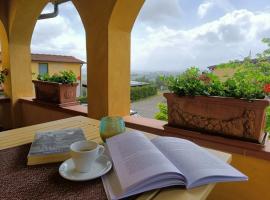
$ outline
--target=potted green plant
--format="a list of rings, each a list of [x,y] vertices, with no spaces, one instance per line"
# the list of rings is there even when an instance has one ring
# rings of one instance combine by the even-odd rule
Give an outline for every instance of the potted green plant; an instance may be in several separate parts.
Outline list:
[[[168,127],[174,127],[207,133],[239,138],[260,143],[264,140],[265,134],[264,132],[266,109],[269,105],[269,101],[266,97],[270,94],[270,78],[255,70],[239,70],[230,78],[224,81],[220,81],[220,79],[212,73],[208,72],[201,72],[198,68],[192,67],[180,75],[176,76],[163,77],[163,79],[172,93],[163,93],[167,100],[168,110]]]
[[[6,69],[2,70],[0,70],[0,91],[3,91],[3,84],[8,74],[8,70]]]
[[[33,81],[35,87],[36,99],[34,99],[34,101],[52,104],[55,105],[62,107],[80,104],[76,100],[76,89],[78,85],[78,83],[76,83],[77,79],[75,73],[71,71],[63,71],[58,74],[55,74],[51,76],[47,74],[42,75],[38,75],[37,80],[33,80],[32,83]]]

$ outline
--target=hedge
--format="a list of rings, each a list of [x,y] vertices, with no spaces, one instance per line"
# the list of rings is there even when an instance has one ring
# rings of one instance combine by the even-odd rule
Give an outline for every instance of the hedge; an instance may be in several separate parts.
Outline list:
[[[88,99],[87,96],[81,96],[76,99],[79,101],[82,105],[82,103],[87,104],[88,103]]]
[[[270,106],[269,106],[266,111],[266,126],[265,130],[270,133]],[[270,135],[269,133],[269,137],[270,139]]]
[[[131,87],[131,101],[135,101],[141,99],[151,96],[156,95],[157,93],[157,88],[155,86],[151,85],[147,85],[145,86],[135,87]],[[81,103],[87,103],[87,96],[81,96],[76,99]]]
[[[140,99],[146,98],[147,97],[152,96],[157,94],[157,88],[155,86],[151,85],[144,85],[146,86],[135,87],[131,87],[131,92],[130,97],[131,95],[131,101],[136,101]]]

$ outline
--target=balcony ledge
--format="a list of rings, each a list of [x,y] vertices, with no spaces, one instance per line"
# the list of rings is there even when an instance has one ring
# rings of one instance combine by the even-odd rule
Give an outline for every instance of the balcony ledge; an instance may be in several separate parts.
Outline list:
[[[218,136],[208,135],[182,129],[176,128],[168,128],[164,129],[166,122],[161,121],[147,118],[139,117],[126,116],[124,119],[126,123],[127,127],[133,128],[139,130],[159,135],[163,135],[177,137],[187,139],[192,141],[202,146],[231,153],[234,153],[246,156],[250,156],[262,159],[270,160],[270,140],[268,140],[264,146],[254,143],[231,139]]]
[[[64,107],[52,106],[54,105],[44,103],[36,102],[33,101],[33,97],[24,97],[19,99],[20,102],[26,103],[34,105],[36,105],[50,109],[51,109],[63,112],[69,114],[76,115],[80,115],[88,117],[87,116],[87,107],[85,106],[79,105]]]
[[[268,140],[264,146],[258,144],[236,140],[222,137],[218,136],[212,136],[182,129],[176,128],[165,128],[166,122],[158,120],[141,117],[129,116],[125,116],[124,119],[127,127],[151,133],[158,135],[163,135],[177,137],[187,139],[192,141],[202,146],[231,153],[235,153],[241,155],[255,157],[261,159],[270,160],[270,140]],[[64,107],[57,107],[46,104],[34,102],[31,98],[21,98],[20,101],[24,103],[35,105],[47,108],[51,110],[55,110],[76,116],[77,115],[87,116],[87,106],[78,105],[74,106]]]
[[[4,95],[0,95],[0,103],[9,103],[10,102],[10,98]]]

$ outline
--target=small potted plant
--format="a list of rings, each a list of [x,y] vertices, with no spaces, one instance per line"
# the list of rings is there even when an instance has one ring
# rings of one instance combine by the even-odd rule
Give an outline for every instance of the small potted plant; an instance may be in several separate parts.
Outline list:
[[[52,104],[55,105],[62,107],[80,104],[76,100],[76,89],[78,85],[75,73],[71,71],[63,71],[58,74],[55,74],[51,76],[47,74],[42,75],[38,75],[37,80],[33,80],[32,83],[33,81],[35,87],[36,99],[34,99],[34,101]]]
[[[8,74],[8,70],[6,69],[2,70],[0,70],[0,91],[3,91],[3,84]]]
[[[168,110],[168,127],[175,127],[212,134],[217,134],[225,136],[233,137],[255,142],[262,143],[265,137],[265,131],[264,133],[266,109],[269,105],[269,101],[266,97],[270,91],[269,78],[265,77],[262,78],[262,74],[257,74],[253,71],[248,72],[238,71],[233,77],[229,78],[225,81],[220,81],[218,77],[209,72],[201,72],[198,68],[192,67],[183,73],[175,77],[174,76],[164,77],[163,79],[172,93],[163,93],[167,100]]]

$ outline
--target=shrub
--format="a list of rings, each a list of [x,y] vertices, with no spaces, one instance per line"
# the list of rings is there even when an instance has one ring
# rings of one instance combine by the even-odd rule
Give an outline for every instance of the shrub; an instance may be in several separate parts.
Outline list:
[[[270,132],[270,107],[268,107],[266,111],[266,125],[265,130],[268,132]],[[269,136],[270,138],[270,135]]]
[[[267,74],[265,68],[264,71],[260,68],[247,65],[249,67],[241,67],[236,71],[232,77],[223,82],[217,76],[210,72],[201,72],[198,68],[194,67],[189,68],[183,73],[179,75],[166,77],[163,78],[167,85],[169,90],[181,96],[193,96],[197,95],[210,96],[219,96],[240,98],[251,99],[262,99],[266,96],[270,94],[270,88],[265,86],[269,86],[270,81],[270,77],[267,69]],[[270,70],[270,64],[269,66],[269,72]]]
[[[157,106],[157,107],[159,110],[159,112],[155,114],[155,119],[159,120],[168,121],[168,109],[166,104],[164,103],[159,103]]]
[[[157,88],[155,86],[149,85],[144,85],[146,86],[135,87],[131,87],[131,92],[130,97],[131,95],[131,101],[136,101],[140,99],[146,98],[147,97],[152,96],[157,94]]]
[[[77,80],[76,75],[73,71],[69,70],[71,71],[62,71],[58,74],[54,74],[51,76],[48,74],[38,75],[37,79],[43,81],[53,82],[57,83],[68,84],[72,84],[76,83]]]
[[[85,104],[89,103],[88,102],[88,100],[87,96],[81,96],[76,99],[82,104],[84,103]]]
[[[193,67],[189,69],[182,74],[175,77],[172,76],[164,78],[164,79],[168,86],[169,90],[179,95],[189,95],[220,96],[240,98],[244,98],[249,100],[256,99],[262,99],[270,94],[270,62],[263,59],[254,64],[250,59],[246,59],[243,63],[239,64],[236,71],[231,78],[229,78],[223,82],[216,76],[212,73],[202,72],[197,68]],[[159,105],[159,113],[156,114],[156,119],[165,120],[167,119],[164,116],[166,112],[164,110],[167,108]],[[270,107],[268,107],[266,115],[266,125],[265,130],[269,132],[270,130]],[[227,64],[231,66],[231,63]],[[232,66],[234,69],[235,65]],[[221,66],[224,67],[225,65]]]

